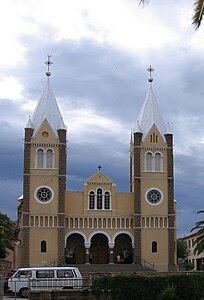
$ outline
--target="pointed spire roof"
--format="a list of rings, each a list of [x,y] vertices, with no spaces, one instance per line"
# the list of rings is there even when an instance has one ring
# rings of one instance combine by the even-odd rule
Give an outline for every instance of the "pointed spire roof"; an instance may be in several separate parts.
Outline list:
[[[29,117],[29,118],[26,124],[25,128],[33,128],[33,127],[30,116]]]
[[[149,131],[152,127],[154,125],[156,126],[163,138],[167,131],[167,129],[164,120],[161,113],[155,96],[153,92],[152,85],[153,78],[150,77],[148,80],[149,82],[149,87],[146,98],[144,102],[138,117],[137,122],[137,127],[135,131],[136,133],[140,128],[140,131],[138,131],[143,133],[143,139],[145,138]]]
[[[42,122],[46,119],[55,134],[57,135],[57,130],[60,129],[66,129],[66,127],[64,123],[54,94],[50,84],[50,80],[49,77],[51,76],[51,72],[49,70],[49,66],[53,63],[49,60],[51,56],[48,56],[48,60],[49,61],[45,62],[48,66],[48,71],[46,72],[47,80],[45,88],[41,97],[31,118],[30,123],[30,124],[34,130],[34,135],[35,135],[37,131],[42,124]]]

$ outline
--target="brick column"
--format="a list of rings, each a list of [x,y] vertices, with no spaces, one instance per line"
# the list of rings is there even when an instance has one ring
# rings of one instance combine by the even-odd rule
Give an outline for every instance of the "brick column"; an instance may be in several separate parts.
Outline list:
[[[167,143],[167,162],[168,182],[168,233],[168,249],[169,271],[175,271],[176,266],[175,265],[175,233],[174,224],[175,219],[174,202],[174,173],[173,166],[174,168],[173,159],[173,135],[171,134],[166,134],[165,136]]]
[[[64,230],[65,222],[65,216],[64,218],[65,210],[65,201],[66,181],[66,130],[62,129],[58,129],[59,143],[59,174],[58,195],[58,265],[64,265],[65,261],[65,252],[64,254],[65,244],[64,240],[65,234],[65,228]]]
[[[23,186],[23,202],[22,217],[23,221],[22,224],[23,224],[22,229],[22,253],[21,258],[22,256],[21,263],[22,267],[29,267],[29,222],[30,200],[30,162],[31,144],[31,140],[33,132],[33,128],[25,128],[24,152],[24,165]]]
[[[141,264],[141,149],[142,133],[134,133],[134,228],[135,226],[134,233],[134,241],[135,245],[134,250],[134,262],[137,264]]]

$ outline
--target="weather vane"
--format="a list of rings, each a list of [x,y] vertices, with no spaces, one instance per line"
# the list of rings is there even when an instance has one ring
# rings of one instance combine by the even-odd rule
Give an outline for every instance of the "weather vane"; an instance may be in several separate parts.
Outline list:
[[[48,58],[46,62],[45,63],[47,66],[47,70],[46,75],[49,76],[51,75],[50,68],[50,67],[53,63],[51,60],[51,55],[48,55]]]
[[[152,76],[151,78],[152,73],[156,70],[150,65],[150,67],[146,69],[150,74],[150,78],[147,80],[150,82],[154,81],[153,80]]]
[[[100,164],[98,167],[99,171],[103,168],[102,167]]]

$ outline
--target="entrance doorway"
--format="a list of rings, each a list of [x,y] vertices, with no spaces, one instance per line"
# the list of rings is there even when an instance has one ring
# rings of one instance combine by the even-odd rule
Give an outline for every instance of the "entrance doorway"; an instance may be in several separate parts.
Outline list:
[[[66,264],[84,264],[85,262],[85,254],[84,239],[82,235],[74,233],[76,234],[72,234],[67,238],[67,242],[65,250],[65,260]]]
[[[93,236],[91,240],[91,247],[90,251],[92,258],[92,263],[95,264],[106,264],[109,262],[108,255],[108,240],[106,236],[102,234],[97,234]]]
[[[119,234],[115,239],[115,245],[113,254],[114,258],[114,263],[118,263],[117,261],[117,257],[119,254],[120,258],[120,263],[131,264],[132,264],[133,260],[133,259],[132,241],[129,235],[125,234]]]

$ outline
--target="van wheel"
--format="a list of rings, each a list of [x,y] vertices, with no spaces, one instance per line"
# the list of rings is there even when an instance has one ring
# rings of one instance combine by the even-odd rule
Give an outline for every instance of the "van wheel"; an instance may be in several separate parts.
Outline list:
[[[24,288],[20,290],[20,294],[22,298],[28,298],[29,294],[29,292],[27,288]]]

